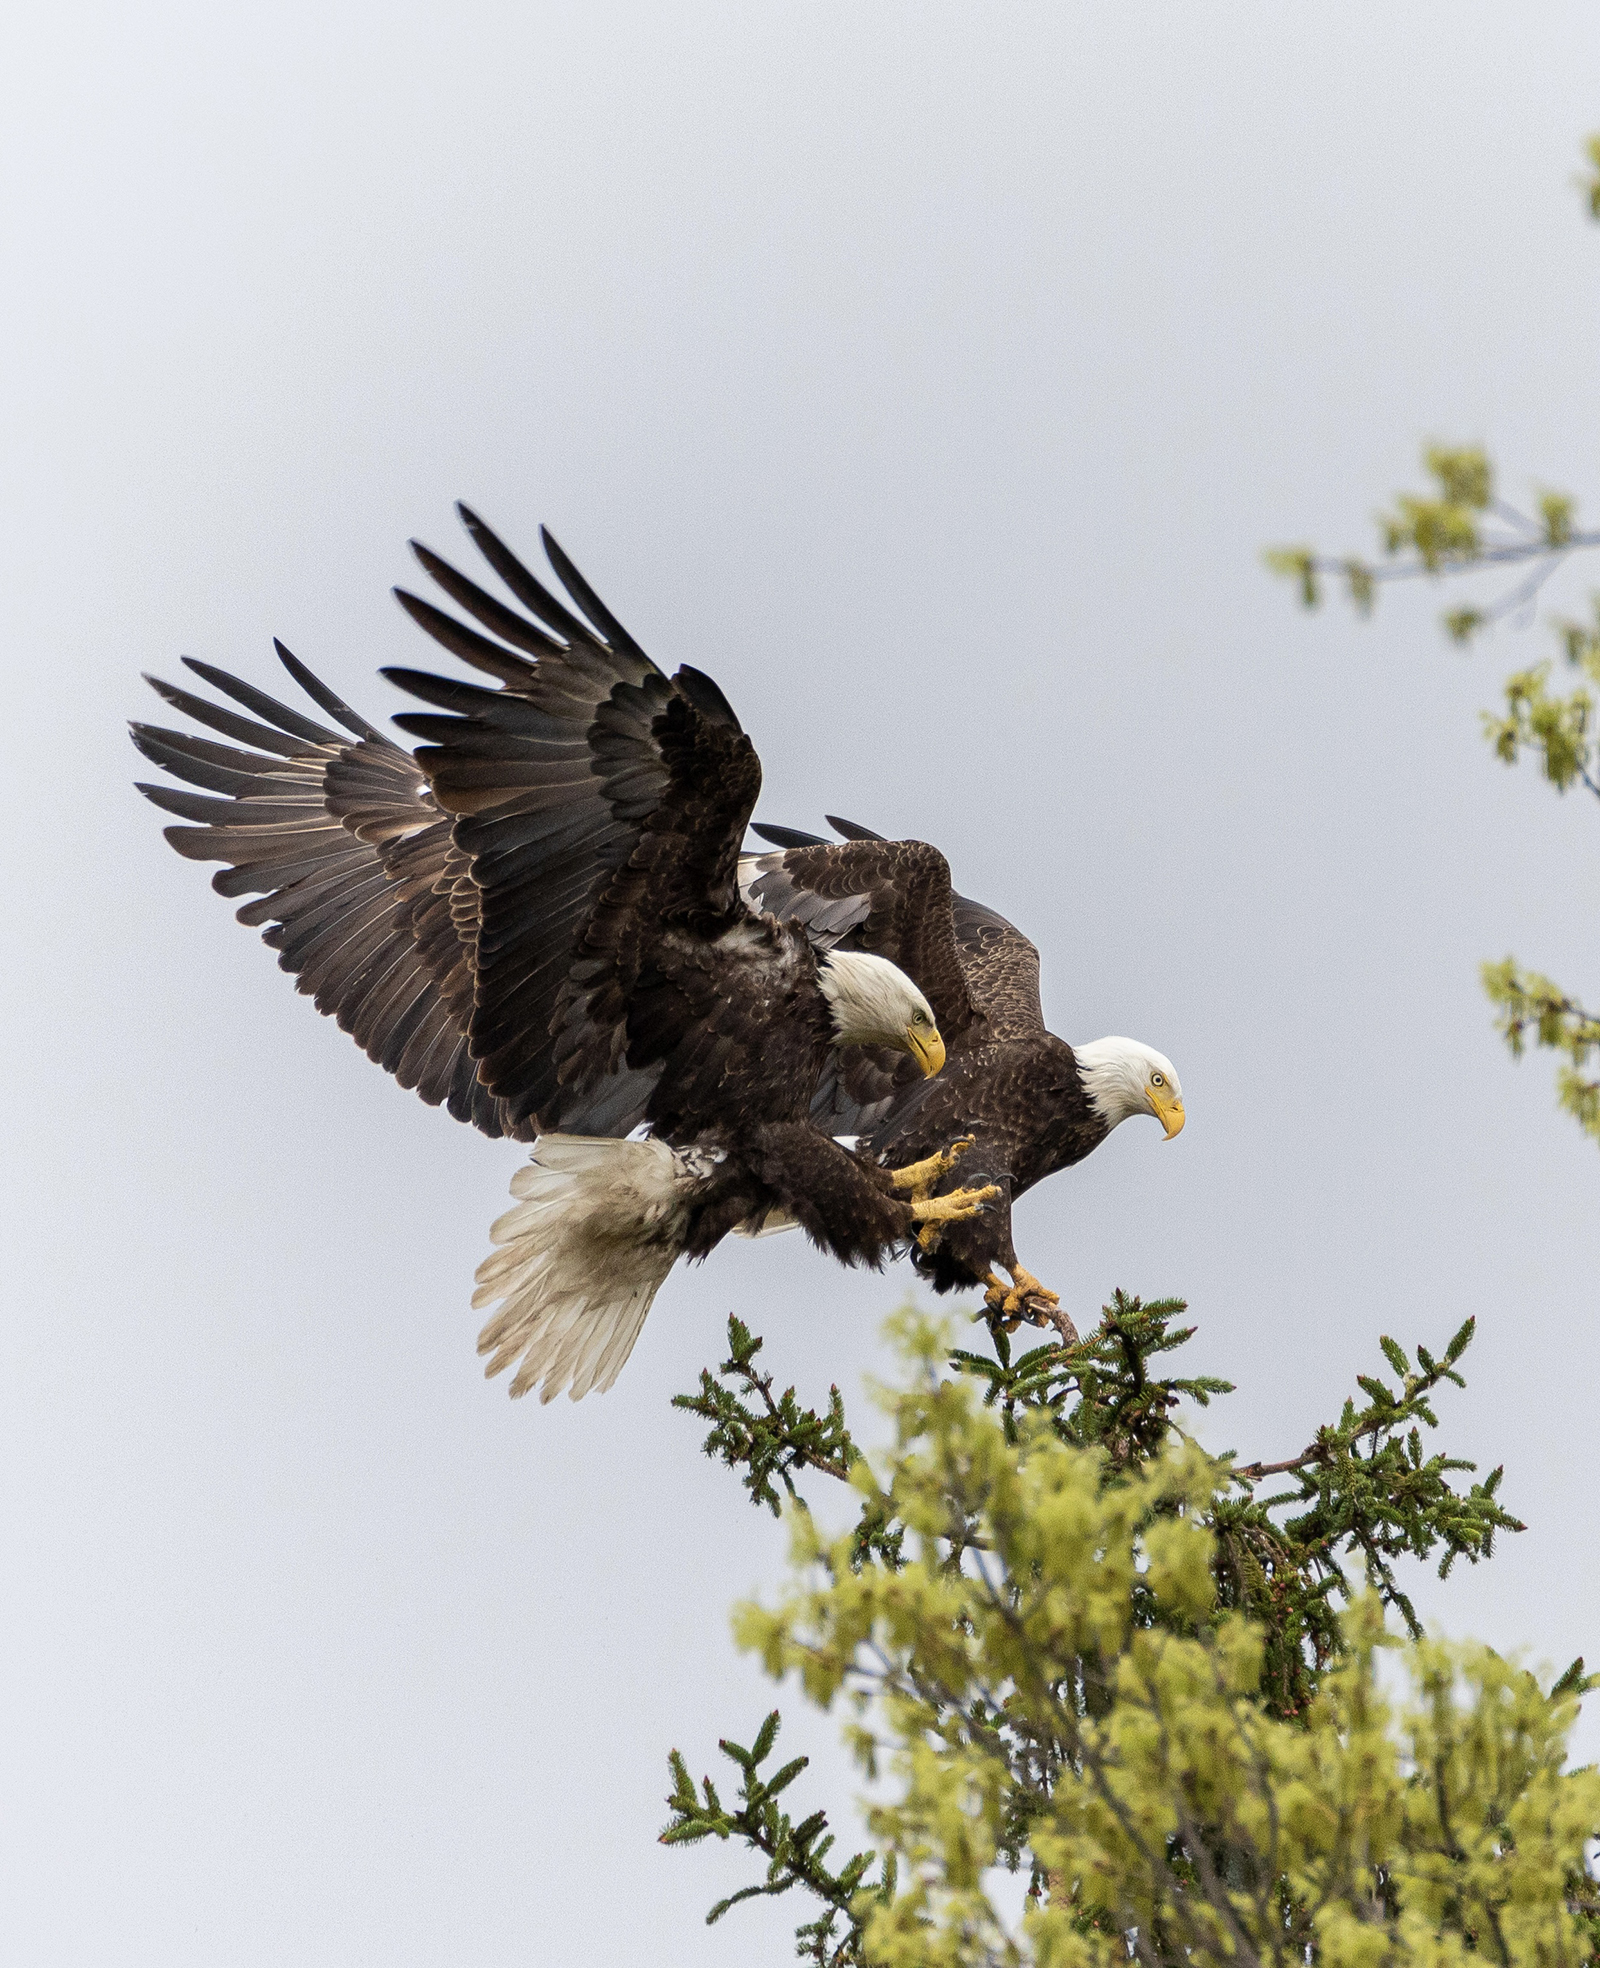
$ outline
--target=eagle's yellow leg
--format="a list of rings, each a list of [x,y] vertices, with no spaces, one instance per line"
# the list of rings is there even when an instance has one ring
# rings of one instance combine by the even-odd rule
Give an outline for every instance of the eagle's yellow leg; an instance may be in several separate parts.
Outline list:
[[[974,1189],[958,1189],[942,1196],[917,1199],[910,1204],[913,1222],[919,1225],[918,1242],[924,1250],[932,1250],[942,1226],[948,1223],[966,1220],[978,1214],[983,1204],[1002,1193],[996,1184]]]
[[[947,1149],[914,1163],[890,1172],[891,1187],[897,1192],[909,1192],[915,1197],[925,1197],[939,1181],[952,1170],[960,1156],[974,1145],[974,1137],[968,1136],[951,1143]]]

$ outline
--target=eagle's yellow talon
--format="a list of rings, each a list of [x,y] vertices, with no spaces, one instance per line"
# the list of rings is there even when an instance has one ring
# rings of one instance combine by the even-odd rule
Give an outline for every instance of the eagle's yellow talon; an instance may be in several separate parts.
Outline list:
[[[1052,1308],[1060,1303],[1060,1295],[1051,1290],[1024,1268],[1014,1264],[1011,1268],[1015,1290],[1024,1298],[1034,1298],[1044,1301]]]
[[[927,1196],[938,1181],[950,1172],[959,1158],[973,1146],[975,1137],[970,1136],[951,1142],[947,1149],[914,1163],[890,1172],[891,1187],[897,1192],[908,1192],[918,1198]]]
[[[976,1215],[984,1203],[1000,1195],[999,1186],[991,1184],[975,1189],[958,1189],[941,1196],[918,1199],[910,1205],[913,1221],[920,1224],[952,1222],[966,1220]]]
[[[1045,1286],[1022,1266],[1014,1264],[1009,1267],[1012,1272],[1012,1282],[1009,1286],[991,1270],[984,1274],[986,1308],[999,1315],[1007,1331],[1013,1331],[1025,1319],[1034,1325],[1055,1324],[1062,1334],[1063,1344],[1076,1343],[1076,1332],[1064,1315],[1058,1315],[1059,1295]],[[1037,1301],[1031,1307],[1027,1301]]]
[[[1001,1194],[999,1187],[993,1184],[974,1189],[958,1189],[942,1196],[920,1198],[910,1204],[913,1223],[920,1226],[916,1241],[925,1252],[935,1248],[942,1227],[949,1223],[967,1220],[977,1215],[984,1204]]]

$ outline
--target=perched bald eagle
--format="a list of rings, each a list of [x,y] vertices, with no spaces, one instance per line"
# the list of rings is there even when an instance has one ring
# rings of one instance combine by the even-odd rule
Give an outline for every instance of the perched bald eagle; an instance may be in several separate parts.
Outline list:
[[[960,1181],[998,1186],[1002,1197],[979,1216],[924,1238],[911,1255],[936,1290],[982,1285],[989,1307],[1008,1320],[1050,1318],[1070,1332],[1053,1293],[1019,1263],[1011,1237],[1010,1202],[1046,1176],[1084,1159],[1121,1121],[1143,1113],[1159,1120],[1169,1141],[1184,1127],[1185,1113],[1179,1079],[1167,1057],[1138,1041],[1113,1036],[1073,1047],[1046,1030],[1040,1004],[1038,950],[999,914],[954,892],[947,860],[937,848],[917,841],[889,841],[864,827],[829,816],[841,843],[783,828],[756,826],[755,831],[781,851],[742,859],[740,881],[751,904],[807,925],[818,950],[874,952],[904,966],[926,991],[948,1048],[950,1062],[937,1081],[919,1085],[889,1053],[870,1048],[833,1059],[825,1072],[812,1111],[820,1127],[861,1137],[861,1150],[885,1162],[911,1158],[970,1134],[974,1143],[960,1162]],[[1010,1272],[1009,1285],[996,1275],[996,1264]]]
[[[752,906],[739,893],[737,860],[762,777],[754,748],[716,684],[688,666],[669,678],[638,647],[547,534],[545,548],[572,606],[550,593],[469,509],[459,510],[470,535],[522,610],[496,599],[416,542],[423,568],[489,636],[404,591],[400,602],[434,639],[497,682],[496,689],[403,669],[385,674],[435,709],[396,720],[424,743],[414,755],[378,732],[278,644],[284,667],[337,730],[204,663],[187,666],[249,715],[151,678],[167,703],[230,743],[138,723],[133,738],[145,756],[199,792],[149,784],[140,790],[183,823],[166,834],[181,855],[227,863],[213,885],[227,896],[258,896],[240,909],[307,993],[404,1085],[488,1133],[536,1140],[532,1162],[512,1182],[519,1205],[498,1221],[474,1304],[500,1307],[479,1338],[491,1374],[520,1361],[510,1391],[580,1395],[612,1384],[671,1265],[779,1212],[844,1262],[878,1264],[921,1226],[963,1221],[995,1192],[935,1185],[952,1165],[942,1146],[909,1171],[853,1157],[809,1117],[832,1049],[866,1045],[933,1075],[946,1055],[930,1002],[899,966],[873,951],[820,950],[801,924]]]

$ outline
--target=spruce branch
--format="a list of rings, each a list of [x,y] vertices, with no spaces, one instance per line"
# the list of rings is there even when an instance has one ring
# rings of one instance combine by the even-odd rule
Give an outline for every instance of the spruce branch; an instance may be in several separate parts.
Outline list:
[[[1172,1414],[1184,1397],[1206,1407],[1213,1395],[1233,1392],[1232,1383],[1209,1376],[1165,1378],[1149,1372],[1151,1360],[1186,1343],[1196,1329],[1171,1324],[1188,1309],[1181,1298],[1148,1303],[1117,1290],[1103,1311],[1101,1324],[1073,1347],[1044,1343],[1013,1359],[1011,1337],[995,1322],[989,1323],[995,1357],[958,1349],[950,1358],[956,1372],[983,1380],[985,1405],[999,1405],[1010,1439],[1016,1440],[1018,1416],[1025,1412],[1048,1411],[1062,1439],[1084,1446],[1104,1446],[1115,1465],[1143,1461],[1163,1444],[1173,1427]]]
[[[753,1503],[780,1514],[785,1495],[803,1509],[808,1507],[795,1484],[794,1473],[808,1469],[845,1483],[862,1455],[848,1428],[838,1386],[830,1386],[826,1414],[801,1405],[793,1385],[774,1395],[774,1378],[755,1364],[765,1341],[736,1316],[729,1316],[729,1355],[715,1370],[701,1369],[699,1392],[674,1396],[671,1405],[713,1424],[702,1445],[706,1455],[739,1472]],[[892,1566],[898,1564],[903,1530],[887,1520],[881,1499],[874,1496],[863,1501],[851,1543],[854,1564],[873,1558]]]
[[[713,1423],[703,1445],[705,1454],[733,1469],[743,1469],[742,1482],[754,1501],[779,1514],[782,1502],[774,1478],[790,1498],[798,1498],[792,1472],[808,1468],[844,1482],[861,1455],[846,1426],[842,1400],[837,1386],[830,1387],[826,1415],[800,1405],[793,1385],[775,1397],[772,1374],[762,1372],[754,1363],[765,1341],[736,1316],[729,1316],[729,1355],[715,1370],[701,1369],[699,1393],[675,1395],[671,1405]]]
[[[695,1843],[709,1837],[741,1839],[747,1848],[768,1860],[765,1877],[717,1901],[706,1918],[712,1925],[735,1905],[756,1897],[778,1897],[798,1886],[822,1902],[822,1914],[796,1930],[797,1956],[822,1968],[855,1968],[866,1961],[861,1951],[867,1909],[875,1898],[893,1897],[896,1870],[892,1856],[884,1860],[876,1883],[869,1878],[878,1854],[858,1851],[835,1872],[827,1862],[835,1841],[824,1810],[815,1811],[796,1824],[777,1799],[809,1765],[807,1756],[796,1757],[767,1777],[760,1770],[774,1749],[782,1722],[776,1708],[767,1715],[749,1749],[724,1738],[717,1747],[741,1772],[738,1805],[726,1806],[709,1776],[697,1791],[680,1751],[668,1753],[672,1788],[666,1800],[673,1815],[659,1838],[664,1845]]]
[[[1356,1594],[1345,1564],[1359,1559],[1365,1583],[1399,1612],[1413,1638],[1423,1631],[1410,1599],[1398,1583],[1393,1566],[1402,1557],[1427,1558],[1442,1547],[1438,1573],[1445,1578],[1460,1556],[1475,1564],[1491,1556],[1496,1533],[1526,1528],[1498,1502],[1501,1468],[1462,1489],[1450,1479],[1475,1472],[1475,1463],[1441,1453],[1424,1456],[1420,1426],[1439,1427],[1431,1399],[1442,1383],[1465,1384],[1456,1367],[1475,1333],[1470,1317],[1452,1337],[1441,1360],[1419,1345],[1414,1366],[1398,1343],[1386,1336],[1379,1342],[1399,1387],[1371,1374],[1356,1376],[1366,1404],[1347,1399],[1337,1423],[1323,1427],[1302,1454],[1282,1461],[1230,1465],[1243,1499],[1219,1498],[1213,1510],[1222,1601],[1261,1617],[1268,1630],[1268,1679],[1279,1712],[1297,1712],[1314,1689],[1317,1669],[1339,1649],[1336,1598],[1348,1602]],[[1258,1486],[1279,1475],[1292,1476],[1294,1487],[1260,1497]]]

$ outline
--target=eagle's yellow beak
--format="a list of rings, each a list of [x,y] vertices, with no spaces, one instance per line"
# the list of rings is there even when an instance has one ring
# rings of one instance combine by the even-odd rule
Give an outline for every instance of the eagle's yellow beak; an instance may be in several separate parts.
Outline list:
[[[1170,1089],[1152,1087],[1147,1091],[1151,1110],[1162,1123],[1166,1139],[1170,1140],[1183,1130],[1186,1118],[1183,1102],[1172,1095]]]
[[[940,1071],[946,1060],[946,1047],[937,1029],[930,1027],[924,1030],[908,1027],[906,1036],[908,1048],[917,1060],[925,1076],[931,1077]]]

